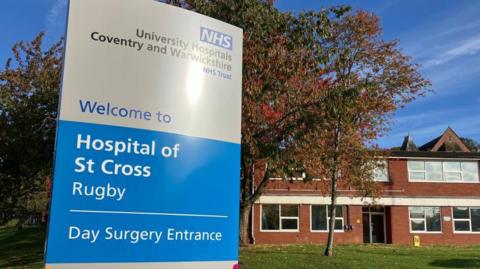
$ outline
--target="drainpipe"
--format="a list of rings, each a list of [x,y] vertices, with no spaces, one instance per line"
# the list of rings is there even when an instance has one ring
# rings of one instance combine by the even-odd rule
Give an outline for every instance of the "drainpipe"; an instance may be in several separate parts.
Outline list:
[[[255,246],[256,243],[254,229],[254,208],[255,202],[254,202],[251,208],[251,234],[252,242]],[[252,196],[254,192],[255,185],[254,180],[255,182],[255,165],[253,165],[252,172]]]
[[[350,206],[348,205],[346,205],[347,222],[347,227],[346,227],[347,229],[345,230],[349,231],[353,230],[353,228],[351,224],[350,215]]]

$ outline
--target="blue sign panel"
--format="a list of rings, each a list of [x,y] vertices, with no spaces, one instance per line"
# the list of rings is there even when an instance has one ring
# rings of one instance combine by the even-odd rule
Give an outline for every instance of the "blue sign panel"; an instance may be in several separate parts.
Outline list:
[[[174,7],[148,0],[135,1],[123,0],[71,0],[70,5],[60,115],[57,134],[53,193],[47,243],[46,268],[236,268],[238,257],[239,190],[240,174],[241,52],[242,33],[240,29],[213,19]],[[206,41],[198,39],[204,29],[219,29],[205,35]],[[180,23],[184,26],[182,30],[171,26]],[[223,33],[221,38],[214,37],[219,33]]]

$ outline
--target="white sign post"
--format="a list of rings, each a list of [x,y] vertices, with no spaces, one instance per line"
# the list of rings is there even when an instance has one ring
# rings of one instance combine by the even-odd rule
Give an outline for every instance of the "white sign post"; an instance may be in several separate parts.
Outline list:
[[[192,12],[151,0],[70,0],[65,59],[57,137],[53,192],[47,242],[46,268],[229,268],[237,268],[238,244],[242,55],[242,30],[226,23]]]

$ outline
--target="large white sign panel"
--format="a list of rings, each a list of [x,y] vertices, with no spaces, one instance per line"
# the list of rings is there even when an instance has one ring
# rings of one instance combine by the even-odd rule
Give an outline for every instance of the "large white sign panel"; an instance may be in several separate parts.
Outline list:
[[[198,14],[151,0],[70,0],[65,61],[62,85],[61,105],[57,135],[54,183],[47,243],[46,264],[48,268],[236,268],[238,257],[238,233],[242,52],[242,30],[226,23]]]

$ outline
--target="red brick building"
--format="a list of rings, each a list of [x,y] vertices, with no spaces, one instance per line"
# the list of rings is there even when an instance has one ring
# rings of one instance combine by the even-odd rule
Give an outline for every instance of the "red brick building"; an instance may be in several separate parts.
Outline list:
[[[479,175],[480,153],[470,152],[454,131],[448,128],[441,136],[417,148],[410,136],[406,137],[400,150],[392,152],[386,163],[385,167],[375,172],[375,178],[383,192],[375,207],[369,206],[372,202],[355,195],[356,191],[348,188],[339,188],[338,204],[335,231],[335,243],[386,243],[412,245],[414,236],[419,236],[421,244],[480,244],[480,186]],[[266,190],[253,207],[252,236],[255,244],[316,243],[326,243],[328,229],[328,206],[330,198],[322,193],[322,180],[302,181],[287,181],[271,179]]]

